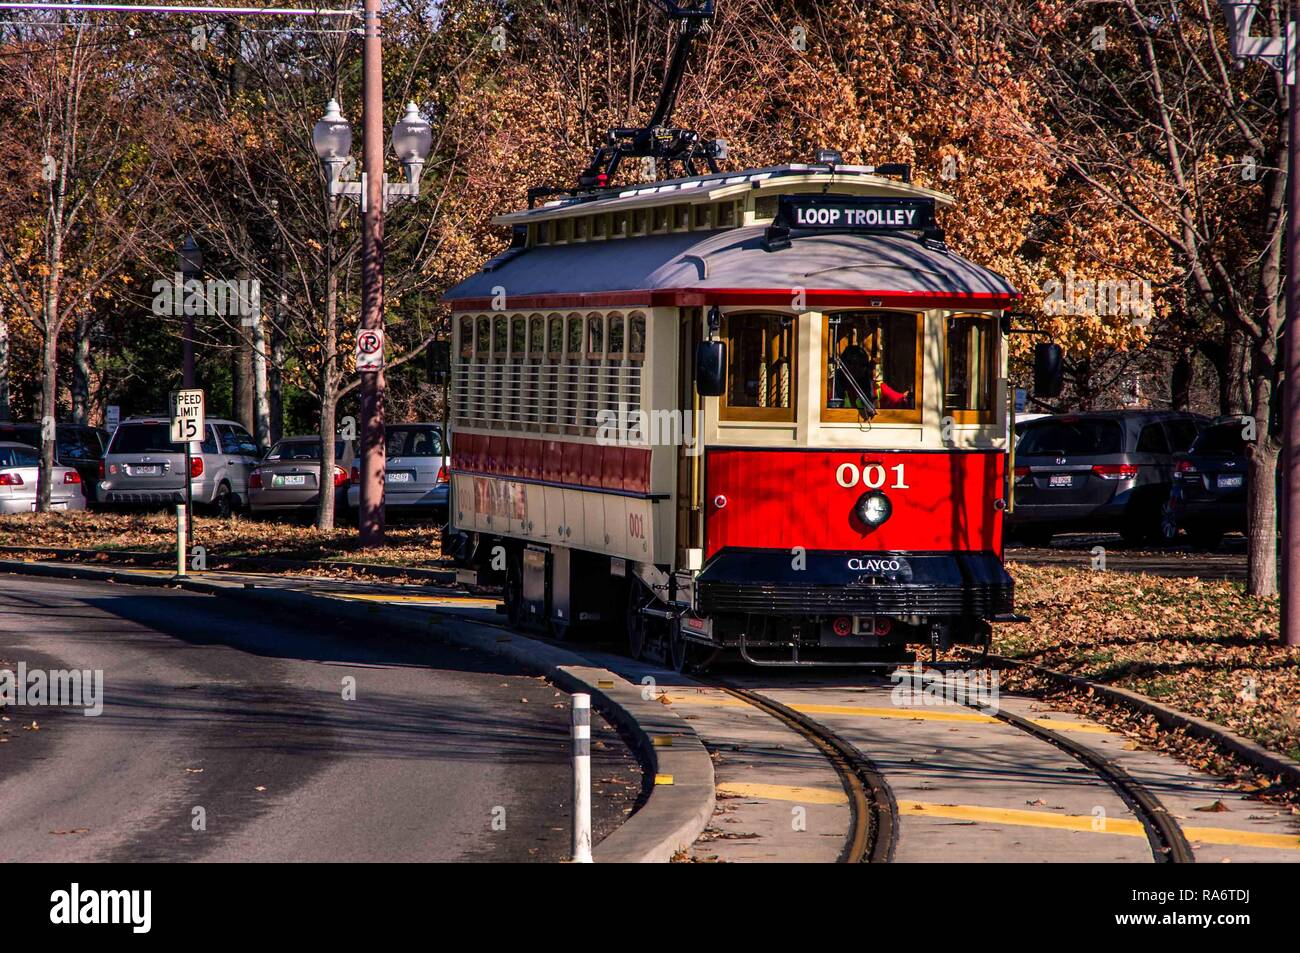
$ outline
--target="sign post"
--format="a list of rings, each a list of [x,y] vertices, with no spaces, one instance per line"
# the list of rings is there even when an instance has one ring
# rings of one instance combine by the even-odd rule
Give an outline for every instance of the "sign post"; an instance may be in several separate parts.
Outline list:
[[[184,518],[187,548],[192,544],[192,472],[191,449],[193,440],[201,440],[206,427],[204,393],[200,388],[175,391],[171,395],[171,421],[170,438],[173,443],[183,443],[185,456],[184,471]]]

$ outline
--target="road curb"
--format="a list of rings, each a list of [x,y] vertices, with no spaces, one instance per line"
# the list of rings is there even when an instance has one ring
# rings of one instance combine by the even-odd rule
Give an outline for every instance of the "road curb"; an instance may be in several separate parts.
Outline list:
[[[0,572],[59,578],[80,578],[191,591],[297,612],[325,613],[333,619],[372,625],[381,614],[385,623],[411,634],[430,636],[446,643],[504,657],[555,682],[566,691],[590,693],[594,707],[635,741],[650,793],[640,808],[592,850],[597,863],[665,863],[694,842],[714,815],[715,783],[712,758],[691,726],[668,707],[643,693],[642,688],[572,652],[522,635],[464,619],[417,610],[253,584],[194,578],[151,577],[91,566],[0,560]]]
[[[1249,765],[1274,776],[1279,776],[1290,786],[1300,788],[1300,763],[1270,750],[1222,726],[1159,703],[1137,692],[1096,682],[1087,678],[1053,670],[1030,662],[990,654],[987,661],[996,665],[1028,670],[1051,681],[1080,690],[1088,691],[1129,709],[1152,717],[1165,728],[1185,730],[1189,735],[1210,741]]]

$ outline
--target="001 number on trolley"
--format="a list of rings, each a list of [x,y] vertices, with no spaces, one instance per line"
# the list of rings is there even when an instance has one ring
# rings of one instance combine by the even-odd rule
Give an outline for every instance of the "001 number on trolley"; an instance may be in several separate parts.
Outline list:
[[[844,488],[854,488],[860,483],[868,489],[879,489],[885,485],[888,472],[894,474],[894,480],[890,488],[895,489],[910,489],[905,480],[905,464],[901,463],[888,468],[881,464],[867,464],[860,467],[853,463],[843,463],[836,469],[836,482]]]

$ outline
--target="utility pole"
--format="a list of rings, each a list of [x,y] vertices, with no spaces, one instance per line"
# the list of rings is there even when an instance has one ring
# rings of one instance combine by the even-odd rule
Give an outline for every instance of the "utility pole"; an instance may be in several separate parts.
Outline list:
[[[383,219],[385,187],[381,28],[382,0],[363,0],[363,112],[362,290],[361,329],[384,330],[384,266]],[[360,372],[360,428],[362,447],[358,524],[361,545],[367,547],[382,545],[385,531],[384,493],[386,468],[384,430],[384,374],[381,368]]]
[[[1300,339],[1300,244],[1300,163],[1296,160],[1300,150],[1300,105],[1294,71],[1295,37],[1300,31],[1300,7],[1292,3],[1292,18],[1288,32],[1289,81],[1285,86],[1289,96],[1288,112],[1289,134],[1287,195],[1286,266],[1284,345],[1282,480],[1281,520],[1282,524],[1281,562],[1281,632],[1284,645],[1300,647],[1300,471],[1297,467],[1300,450]]]

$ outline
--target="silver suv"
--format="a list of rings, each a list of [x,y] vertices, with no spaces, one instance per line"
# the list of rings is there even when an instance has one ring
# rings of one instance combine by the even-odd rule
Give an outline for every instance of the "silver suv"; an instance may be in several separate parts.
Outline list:
[[[164,418],[133,418],[119,424],[100,466],[98,498],[108,508],[183,502],[185,492],[184,445],[170,442],[170,422]],[[247,502],[249,473],[260,461],[260,450],[251,436],[239,423],[221,419],[208,419],[205,440],[192,442],[190,478],[193,503],[209,507],[221,516],[228,516]]]

